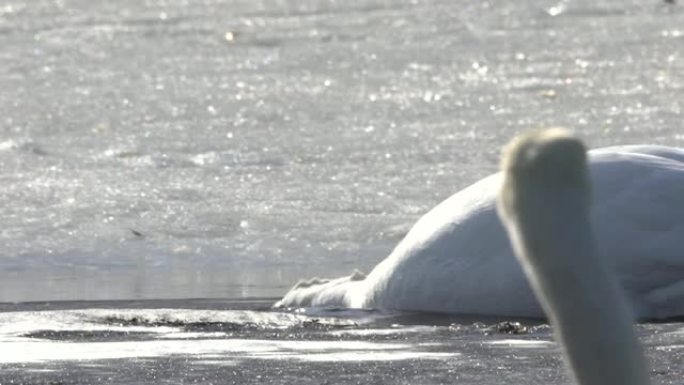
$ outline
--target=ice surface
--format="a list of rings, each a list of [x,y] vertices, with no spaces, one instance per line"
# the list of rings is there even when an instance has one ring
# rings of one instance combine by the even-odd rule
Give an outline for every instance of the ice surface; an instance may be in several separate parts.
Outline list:
[[[0,7],[0,149],[0,217],[3,223],[0,233],[0,300],[279,296],[300,277],[344,275],[356,268],[366,270],[385,256],[418,216],[447,196],[496,169],[500,145],[525,128],[564,124],[576,130],[593,145],[642,142],[681,145],[682,89],[684,85],[682,7],[658,1],[525,1],[519,2],[325,1],[120,1],[109,3],[84,1],[8,0]]]
[[[567,384],[568,380],[549,327],[532,320],[521,320],[526,327],[515,334],[491,320],[473,322],[464,317],[371,311],[357,313],[319,310],[318,317],[263,309],[264,303],[219,301],[213,302],[188,300],[181,303],[168,301],[51,303],[52,310],[42,310],[42,304],[6,305],[0,315],[0,383],[64,383],[153,384],[164,383],[281,384],[304,383],[354,384],[371,382],[379,384],[495,384],[503,381],[519,383]],[[651,363],[653,378],[660,384],[679,384],[684,373],[684,333],[680,323],[639,325],[638,331]]]
[[[0,282],[0,301],[280,296],[301,277],[347,275],[355,268],[366,270],[384,257],[420,215],[454,192],[497,169],[499,147],[520,130],[555,125],[572,127],[593,146],[644,142],[682,146],[682,93],[684,86],[684,12],[682,6],[655,0],[471,2],[441,1],[187,0],[94,2],[85,0],[5,0],[0,6]],[[491,335],[486,326],[420,316],[334,310],[276,313],[245,302],[236,307],[200,301],[120,302],[0,304],[0,383],[177,383],[282,384],[359,383],[416,384],[568,383],[547,328],[525,336]],[[681,383],[684,336],[681,324],[647,325],[640,330],[659,384]]]

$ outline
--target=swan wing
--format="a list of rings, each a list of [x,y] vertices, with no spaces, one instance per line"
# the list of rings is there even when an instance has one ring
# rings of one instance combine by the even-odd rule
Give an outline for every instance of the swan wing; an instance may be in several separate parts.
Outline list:
[[[658,146],[625,146],[592,152],[591,172],[594,189],[594,202],[592,210],[592,220],[594,224],[599,254],[611,263],[633,304],[639,318],[663,318],[684,314],[684,151],[677,149]]]

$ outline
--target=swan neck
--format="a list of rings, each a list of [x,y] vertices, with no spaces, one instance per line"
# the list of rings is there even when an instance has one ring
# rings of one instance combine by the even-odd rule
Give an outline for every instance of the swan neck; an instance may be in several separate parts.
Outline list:
[[[596,252],[590,220],[590,185],[583,146],[575,139],[566,135],[553,134],[526,137],[513,144],[504,162],[504,182],[498,203],[499,211],[518,258],[553,327],[557,341],[561,344],[567,362],[578,384],[583,385],[645,385],[650,383],[646,363],[633,328],[633,314],[617,279],[604,259]]]
[[[556,338],[562,345],[566,359],[578,384],[585,385],[602,385],[607,384],[640,385],[649,384],[648,373],[641,349],[634,333],[632,312],[616,279],[603,259],[598,257],[596,253],[587,209],[580,199],[570,199],[574,194],[558,193],[559,201],[532,199],[527,202],[520,202],[515,216],[503,217],[523,267],[554,328]]]

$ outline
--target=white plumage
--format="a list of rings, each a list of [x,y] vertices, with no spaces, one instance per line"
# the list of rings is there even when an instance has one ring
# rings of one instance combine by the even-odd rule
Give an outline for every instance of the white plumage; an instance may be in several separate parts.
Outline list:
[[[423,216],[389,256],[375,267],[366,278],[356,271],[352,276],[329,280],[316,280],[300,283],[288,292],[275,306],[321,306],[410,310],[471,314],[542,317],[543,313],[514,255],[507,237],[496,212],[496,196],[503,180],[500,173],[483,179],[450,197]],[[664,318],[684,314],[684,149],[640,145],[603,148],[589,152],[590,179],[593,187],[590,217],[593,224],[598,256],[614,271],[638,318]]]
[[[586,165],[586,152],[582,143],[562,130],[555,129],[523,135],[512,142],[506,150],[502,166],[504,179],[498,199],[498,209],[518,259],[554,328],[555,337],[562,347],[566,361],[579,385],[649,385],[648,367],[634,332],[632,312],[614,272],[605,259],[597,256],[592,222],[590,218],[591,186]]]

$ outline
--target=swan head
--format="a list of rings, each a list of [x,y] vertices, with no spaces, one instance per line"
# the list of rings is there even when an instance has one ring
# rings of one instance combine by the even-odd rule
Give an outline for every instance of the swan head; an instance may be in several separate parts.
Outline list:
[[[590,198],[590,184],[588,174],[586,149],[582,142],[565,129],[553,128],[524,134],[513,140],[504,150],[502,164],[504,178],[503,189],[499,197],[499,206],[504,216],[511,217],[529,211],[530,207],[540,208],[571,204],[575,209],[588,210]]]

